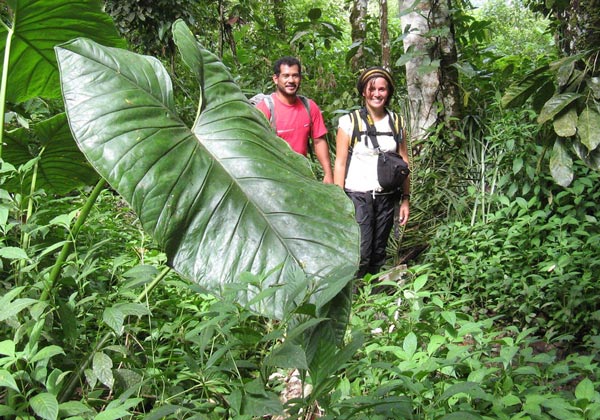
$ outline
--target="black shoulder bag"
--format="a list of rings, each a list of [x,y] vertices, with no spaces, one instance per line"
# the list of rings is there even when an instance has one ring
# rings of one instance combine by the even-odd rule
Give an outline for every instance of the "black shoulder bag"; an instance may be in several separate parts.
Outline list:
[[[409,166],[398,153],[390,151],[386,152],[381,150],[377,140],[377,134],[383,134],[376,131],[370,115],[367,114],[365,119],[367,124],[367,134],[378,154],[378,163],[377,167],[378,181],[384,191],[395,191],[401,189],[406,179],[410,173]],[[396,140],[396,135],[393,136]],[[393,124],[391,120],[389,121]]]

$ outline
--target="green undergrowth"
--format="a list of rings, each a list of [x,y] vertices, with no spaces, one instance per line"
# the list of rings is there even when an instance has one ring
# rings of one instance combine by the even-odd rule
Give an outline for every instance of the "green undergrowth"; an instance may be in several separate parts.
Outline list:
[[[595,187],[599,181],[597,172],[581,169],[580,176],[567,188],[545,186],[542,177],[529,194],[499,195],[495,197],[497,209],[489,214],[486,219],[474,223],[456,222],[445,226],[439,230],[426,259],[434,268],[430,277],[435,289],[454,293],[465,302],[464,307],[478,318],[499,317],[502,323],[518,325],[523,328],[536,328],[546,340],[568,347],[577,347],[592,345],[599,335],[600,310],[597,297],[600,293],[598,252],[600,248],[600,211],[597,204],[600,199],[600,191]]]
[[[327,335],[319,339],[317,349],[306,345],[311,327],[322,322],[309,302],[287,313],[281,322],[259,317],[245,307],[209,295],[165,269],[165,257],[146,236],[127,205],[109,189],[100,194],[65,261],[59,281],[49,290],[48,282],[56,256],[71,232],[87,192],[60,199],[37,192],[32,212],[26,212],[26,199],[2,192],[1,198],[0,357],[0,417],[8,419],[268,419],[283,415],[293,419],[307,419],[316,411],[325,419],[600,419],[598,352],[600,345],[592,320],[593,297],[580,294],[575,319],[563,324],[551,309],[532,301],[552,292],[546,282],[538,294],[531,293],[530,306],[548,312],[546,321],[517,315],[510,300],[497,297],[501,283],[495,279],[483,284],[471,276],[470,252],[483,258],[487,252],[465,251],[466,239],[484,228],[449,226],[444,249],[445,258],[412,268],[399,283],[369,279],[357,286],[345,345],[339,349]],[[513,267],[572,280],[571,266],[580,271],[579,283],[568,281],[555,285],[553,305],[559,309],[559,298],[573,295],[593,261],[583,262],[586,242],[597,236],[591,197],[569,204],[584,192],[577,182],[544,205],[510,199],[486,225],[502,226],[522,240],[519,250],[498,246],[493,251]],[[539,255],[550,256],[570,248],[571,265],[557,262],[552,271]],[[280,398],[293,378],[298,377],[305,390],[282,402]],[[479,264],[489,270],[478,274],[478,280],[495,274],[490,265]],[[261,277],[249,275],[242,280],[259,287]],[[540,248],[536,266],[524,257]],[[470,247],[486,243],[474,235]],[[539,232],[540,247],[530,245],[536,239],[532,232]],[[510,215],[510,222],[503,221],[502,214]],[[298,285],[309,280],[296,277]],[[543,220],[549,227],[538,227]]]
[[[387,282],[387,294],[372,293],[375,287],[381,289],[381,284],[367,284],[358,295],[352,320],[353,327],[363,330],[368,337],[363,348],[357,353],[355,363],[346,371],[338,392],[344,392],[348,397],[341,405],[359,405],[367,399],[379,398],[379,404],[368,414],[352,418],[455,419],[586,419],[599,418],[600,396],[597,390],[600,382],[597,354],[600,341],[593,340],[585,353],[564,354],[559,347],[546,342],[539,336],[536,328],[526,328],[501,322],[501,316],[482,316],[469,312],[466,300],[450,293],[437,290],[429,275],[433,266],[423,265],[415,269],[412,275],[405,277],[403,285]]]

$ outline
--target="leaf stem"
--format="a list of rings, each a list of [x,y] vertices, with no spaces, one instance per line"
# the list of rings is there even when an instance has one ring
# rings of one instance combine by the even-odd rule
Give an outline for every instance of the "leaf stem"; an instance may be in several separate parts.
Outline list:
[[[103,190],[105,183],[104,179],[100,179],[96,186],[86,201],[71,231],[71,240],[65,242],[48,278],[45,283],[45,287],[40,296],[39,301],[45,303],[48,299],[51,291],[55,285],[61,270],[62,266],[70,251],[70,246],[84,222],[100,192]],[[46,314],[44,312],[36,321],[32,330],[27,346],[33,350],[36,346],[43,329]]]
[[[105,181],[102,177],[96,185],[90,195],[87,199],[78,216],[77,219],[70,232],[71,240],[66,241],[62,248],[60,253],[50,273],[49,277],[46,281],[46,286],[40,297],[40,301],[45,301],[56,283],[62,267],[70,251],[71,246],[89,214],[94,203],[105,186]]]
[[[11,47],[11,44],[14,32],[12,28],[7,27],[7,33],[4,54],[2,73],[0,84],[0,153],[0,159],[2,155],[3,134],[4,130],[5,116],[6,90],[7,87],[8,71]]]
[[[170,272],[171,268],[169,267],[165,267],[161,272],[152,282],[147,285],[142,293],[136,298],[135,302],[138,303],[142,302],[149,294],[164,278]]]

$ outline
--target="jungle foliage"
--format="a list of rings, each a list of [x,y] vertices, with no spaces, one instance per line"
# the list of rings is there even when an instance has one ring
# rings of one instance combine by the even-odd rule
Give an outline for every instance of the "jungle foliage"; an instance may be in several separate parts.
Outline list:
[[[598,264],[600,238],[594,118],[598,108],[596,50],[560,58],[561,51],[534,55],[555,45],[536,16],[495,7],[476,15],[459,8],[453,15],[461,56],[458,64],[465,112],[451,137],[442,125],[411,145],[414,153],[411,223],[391,239],[389,269],[399,261],[410,263],[408,272],[350,282],[358,232],[342,192],[317,182],[312,163],[285,149],[244,97],[270,89],[271,61],[284,54],[298,55],[305,65],[303,91],[322,106],[332,141],[337,117],[355,106],[346,5],[339,2],[224,2],[106,0],[103,10],[99,1],[9,0],[1,3],[0,49],[4,52],[1,92],[3,126],[0,164],[0,417],[10,419],[256,419],[260,418],[393,419],[600,419]],[[508,15],[536,30],[511,54],[499,47],[514,35],[500,30]],[[376,65],[378,30],[376,12],[369,12],[365,48]],[[402,31],[396,16],[390,20],[393,62],[402,63]],[[402,67],[394,68],[398,86],[402,86]]]

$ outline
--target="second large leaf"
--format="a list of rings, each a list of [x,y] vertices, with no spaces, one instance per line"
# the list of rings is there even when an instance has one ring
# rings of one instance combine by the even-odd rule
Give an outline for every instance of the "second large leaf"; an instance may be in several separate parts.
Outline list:
[[[202,84],[202,107],[193,130],[178,117],[169,76],[158,60],[119,49],[104,47],[86,39],[78,39],[57,48],[63,94],[70,125],[78,145],[94,167],[133,207],[145,228],[166,251],[171,266],[181,274],[212,292],[221,294],[227,285],[239,283],[241,273],[248,272],[266,276],[262,287],[275,287],[277,291],[269,304],[261,309],[267,315],[280,317],[288,299],[286,286],[300,270],[316,281],[352,273],[358,261],[358,229],[354,220],[352,204],[339,188],[315,181],[304,157],[296,154],[271,132],[263,116],[248,103],[224,66],[209,52],[202,50],[202,59],[197,70]],[[254,291],[248,290],[238,295],[243,304],[252,298]],[[344,282],[332,282],[341,290]]]

